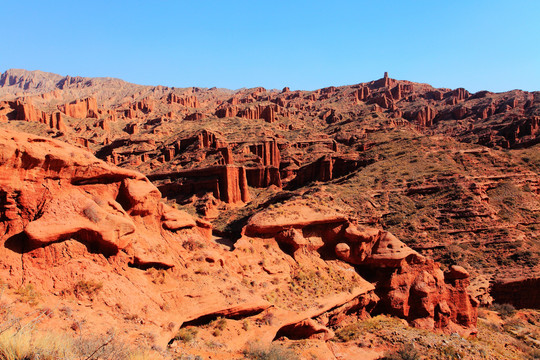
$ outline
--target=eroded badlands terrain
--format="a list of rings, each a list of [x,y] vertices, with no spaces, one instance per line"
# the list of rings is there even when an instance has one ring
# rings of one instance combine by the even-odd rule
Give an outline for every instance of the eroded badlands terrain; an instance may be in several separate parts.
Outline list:
[[[37,71],[9,70],[0,76],[0,204],[2,307],[3,325],[8,329],[27,326],[42,332],[53,330],[86,345],[88,352],[105,344],[93,357],[122,357],[104,353],[113,346],[147,350],[156,358],[254,358],[255,351],[283,351],[289,358],[346,359],[376,359],[396,351],[417,351],[428,359],[467,355],[471,358],[527,358],[539,353],[539,291],[539,174],[540,93],[517,91],[498,93],[445,89],[385,77],[369,83],[307,91],[252,89],[238,90],[141,86],[110,78],[65,77]]]

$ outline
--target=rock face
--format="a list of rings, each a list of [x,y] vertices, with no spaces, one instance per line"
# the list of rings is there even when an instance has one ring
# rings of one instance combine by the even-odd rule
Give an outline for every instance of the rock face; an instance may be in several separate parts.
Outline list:
[[[74,295],[73,287],[87,273],[103,282],[106,292],[94,303],[105,308],[102,314],[114,314],[124,303],[144,320],[148,333],[163,334],[171,321],[177,328],[164,335],[170,341],[178,327],[198,326],[224,316],[229,321],[254,320],[257,326],[246,332],[238,322],[233,332],[270,340],[282,337],[328,339],[345,324],[380,313],[402,317],[412,326],[465,334],[475,332],[476,304],[466,290],[470,279],[484,278],[479,296],[486,300],[493,273],[503,273],[508,280],[495,283],[491,290],[497,301],[528,307],[537,306],[531,289],[539,272],[536,227],[540,205],[537,146],[540,141],[540,94],[516,90],[504,93],[479,92],[472,94],[464,89],[443,89],[388,77],[360,84],[307,91],[296,90],[172,88],[129,84],[116,79],[94,79],[10,70],[0,76],[0,122],[4,144],[0,193],[0,231],[4,232],[0,275],[15,289],[30,282],[56,302],[63,292]],[[124,313],[110,323],[124,325],[131,314]],[[14,130],[49,136],[65,143],[41,137],[17,134]],[[236,335],[218,341],[232,347]],[[529,281],[506,275],[527,274]],[[206,217],[206,221],[192,217],[192,212]],[[85,151],[64,143],[82,145]]]
[[[375,278],[377,282],[377,293],[381,299],[377,311],[394,314],[405,319],[411,324],[417,327],[443,329],[447,331],[463,333],[464,328],[474,334],[476,332],[477,310],[478,303],[466,292],[469,284],[468,273],[464,273],[463,277],[457,278],[453,272],[444,275],[436,263],[430,260],[418,258],[412,259],[403,263],[398,267],[391,267],[394,271],[387,269],[374,270],[376,274]],[[374,269],[373,265],[369,265],[369,269]]]
[[[20,120],[37,122],[46,123],[47,115],[46,113],[42,111],[37,109],[30,103],[26,103],[19,101],[15,103],[16,113],[16,120]]]
[[[340,211],[319,205],[315,207],[300,201],[290,201],[276,210],[268,210],[252,216],[245,229],[245,234],[251,236],[266,236],[273,234],[277,242],[282,244],[282,248],[295,257],[306,251],[333,254],[343,261],[362,267],[365,278],[376,283],[376,293],[380,299],[376,306],[375,312],[389,313],[407,320],[411,325],[428,329],[439,329],[449,332],[458,332],[462,334],[476,334],[477,303],[467,292],[469,274],[459,266],[452,267],[448,273],[444,274],[437,263],[422,256],[407,246],[390,233],[372,228],[353,225],[340,215]]]
[[[490,293],[496,302],[502,304],[511,304],[517,308],[521,309],[524,308],[536,309],[540,308],[540,278],[536,277],[530,278],[506,279],[496,281],[492,286]]]
[[[85,99],[78,99],[70,103],[62,105],[58,109],[68,116],[75,118],[81,119],[86,118],[96,118],[98,113],[97,104],[97,99],[90,97]]]
[[[0,140],[0,166],[3,175],[0,179],[2,186],[2,226],[5,239],[18,235],[22,239],[26,238],[31,246],[42,246],[74,238],[106,254],[115,254],[121,249],[131,248],[136,252],[138,247],[150,246],[151,242],[137,240],[138,236],[132,216],[144,216],[158,227],[163,217],[168,227],[176,218],[162,206],[158,206],[161,196],[158,190],[140,173],[113,167],[97,159],[85,151],[57,141],[6,131]],[[194,226],[193,222],[180,221]],[[17,247],[23,244],[12,244]]]
[[[161,173],[150,175],[149,178],[153,181],[161,182],[166,180],[163,184],[157,186],[166,197],[175,197],[175,194],[195,194],[199,192],[211,192],[215,198],[230,203],[247,202],[250,198],[245,169],[243,167],[227,166],[219,166],[209,168],[188,170],[184,170],[176,172]]]
[[[187,107],[195,108],[199,108],[200,104],[196,96],[185,96],[183,97],[173,93],[170,93],[167,98],[168,103],[171,104],[175,103]]]

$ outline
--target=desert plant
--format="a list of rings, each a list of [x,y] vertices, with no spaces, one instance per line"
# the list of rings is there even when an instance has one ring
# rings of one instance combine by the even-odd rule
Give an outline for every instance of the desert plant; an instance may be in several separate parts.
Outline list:
[[[127,360],[132,353],[132,349],[129,348],[126,343],[116,338],[115,333],[110,331],[109,332],[110,335],[97,337],[80,337],[74,340],[73,345],[73,351],[82,359],[108,359]]]
[[[204,243],[200,241],[195,239],[189,238],[190,239],[186,240],[182,243],[182,248],[183,246],[186,250],[193,251],[204,248],[205,246],[205,244]]]
[[[356,324],[352,324],[342,327],[344,328],[341,328],[335,332],[335,339],[338,341],[346,342],[358,339],[362,334],[362,329],[359,323],[354,323]]]
[[[153,353],[146,351],[137,351],[132,353],[131,353],[127,356],[127,360],[155,360],[162,359],[161,357]]]
[[[214,327],[214,329],[212,333],[215,336],[220,336],[223,330],[225,330],[227,326],[227,322],[226,319],[222,318],[217,318],[212,324]]]
[[[97,282],[90,280],[80,280],[75,284],[74,288],[74,292],[77,296],[78,295],[84,294],[88,296],[93,296],[103,288],[103,284],[101,282]]]
[[[166,276],[167,274],[166,270],[162,269],[149,268],[146,272],[147,275],[150,276],[152,282],[156,284],[164,284],[166,280]]]
[[[26,285],[19,288],[15,293],[19,296],[19,300],[34,306],[38,304],[41,297],[41,294],[35,290],[34,284],[30,283]]]
[[[441,358],[446,359],[452,360],[455,359],[461,359],[463,358],[463,354],[459,351],[456,348],[456,347],[450,344],[448,344],[440,348],[440,352]]]
[[[175,341],[180,341],[186,343],[193,341],[196,337],[198,333],[198,329],[194,327],[191,327],[187,328],[182,328],[180,329],[172,340]]]
[[[491,305],[490,309],[497,312],[501,317],[503,319],[505,319],[514,315],[516,311],[515,307],[512,305],[507,303],[503,304],[502,304],[495,303]]]
[[[394,352],[390,354],[383,357],[382,360],[420,360],[420,355],[417,350],[416,350],[412,344],[408,344],[401,347],[401,348]]]
[[[275,344],[273,344],[267,347],[262,346],[259,344],[249,344],[247,349],[244,351],[244,355],[247,359],[260,360],[297,360],[298,356],[291,350]]]
[[[71,344],[68,340],[49,334],[41,334],[35,333],[27,329],[18,331],[11,330],[3,332],[0,336],[0,360],[51,360],[63,358],[71,358]]]

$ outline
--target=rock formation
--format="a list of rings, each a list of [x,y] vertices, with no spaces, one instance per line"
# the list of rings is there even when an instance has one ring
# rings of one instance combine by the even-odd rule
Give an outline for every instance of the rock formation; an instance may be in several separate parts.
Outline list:
[[[368,279],[376,282],[376,292],[380,299],[375,310],[395,315],[405,319],[412,325],[429,329],[442,329],[450,332],[457,331],[465,334],[476,333],[477,302],[468,295],[467,290],[469,274],[459,266],[452,267],[448,273],[444,274],[436,263],[422,256],[407,246],[390,233],[367,227],[359,227],[350,223],[340,213],[341,211],[319,205],[315,207],[301,201],[290,201],[276,210],[268,210],[252,216],[245,229],[245,234],[251,236],[267,236],[272,234],[285,250],[289,249],[291,255],[298,256],[306,251],[324,254],[332,253],[344,261],[364,268]]]
[[[96,118],[98,111],[97,106],[97,102],[95,98],[90,97],[85,99],[78,99],[70,103],[62,105],[58,109],[68,116],[81,119],[84,118]]]
[[[17,299],[16,289],[32,284],[42,293],[48,304],[72,306],[99,329],[99,318],[88,311],[98,310],[107,324],[123,328],[133,340],[142,332],[155,334],[156,345],[184,350],[175,332],[197,327],[201,335],[200,344],[214,340],[224,344],[223,351],[239,354],[246,343],[256,338],[267,343],[289,339],[310,339],[320,345],[350,325],[379,314],[402,318],[396,321],[432,331],[467,335],[476,333],[477,299],[485,306],[492,300],[521,307],[538,307],[533,290],[540,271],[536,229],[540,182],[537,150],[540,132],[540,94],[517,90],[501,93],[438,88],[388,77],[350,86],[332,86],[313,91],[298,90],[173,88],[130,84],[117,79],[68,77],[51,74],[10,70],[0,76],[0,169],[0,225],[3,235],[1,279],[7,285],[5,297]],[[87,304],[77,284],[89,280],[103,282],[103,290]],[[221,340],[209,330],[222,320],[230,326]],[[73,319],[59,314],[53,319],[69,332]],[[29,306],[16,299],[18,314],[29,313]],[[331,349],[342,349],[352,344],[333,344]]]

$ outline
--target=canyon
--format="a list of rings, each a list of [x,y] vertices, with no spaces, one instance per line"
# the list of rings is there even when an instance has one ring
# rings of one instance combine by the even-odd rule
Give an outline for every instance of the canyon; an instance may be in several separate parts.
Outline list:
[[[434,88],[429,85],[384,77],[365,83],[307,91],[255,88],[238,90],[135,85],[114,78],[84,78],[13,69],[0,74],[0,210],[1,248],[0,279],[5,290],[2,298],[11,313],[28,314],[36,308],[51,314],[40,322],[42,329],[55,329],[74,337],[89,331],[105,334],[112,329],[134,346],[151,349],[163,355],[180,352],[221,359],[236,358],[251,343],[271,344],[285,340],[306,343],[302,355],[317,353],[322,359],[381,358],[389,345],[359,346],[337,341],[352,324],[386,315],[399,321],[401,326],[468,338],[478,336],[479,307],[511,303],[515,308],[539,309],[538,287],[540,269],[540,173],[540,92],[511,91],[503,93]],[[199,338],[199,344],[184,340],[189,330]],[[219,321],[228,324],[216,336]]]

